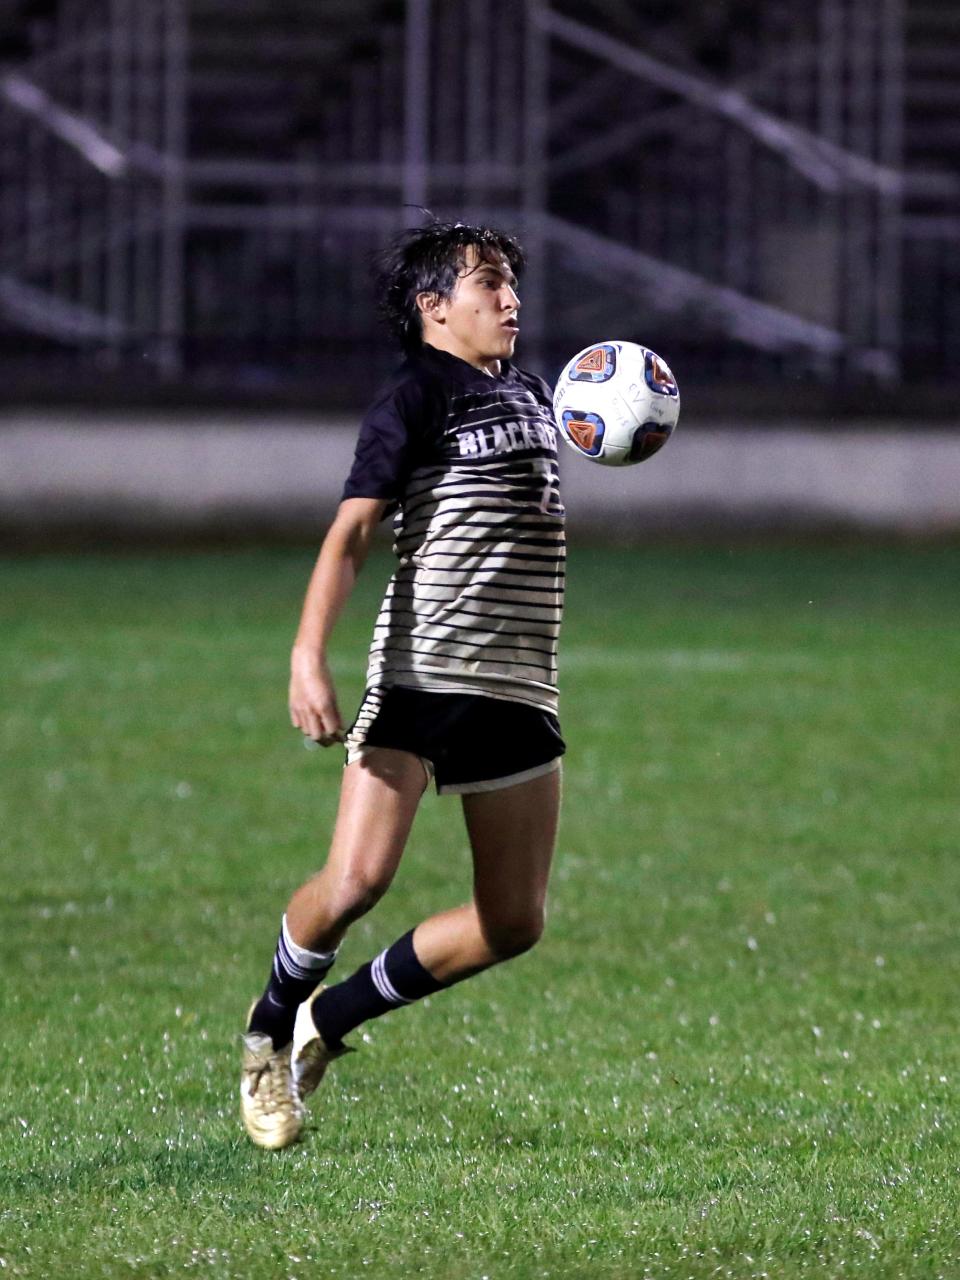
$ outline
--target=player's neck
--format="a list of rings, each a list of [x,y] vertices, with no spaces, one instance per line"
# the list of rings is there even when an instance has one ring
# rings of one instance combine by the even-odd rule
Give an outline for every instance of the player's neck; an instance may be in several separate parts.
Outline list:
[[[497,358],[486,358],[464,348],[454,340],[443,341],[429,340],[424,340],[424,344],[452,355],[491,377],[497,377],[501,372],[501,361]],[[445,340],[448,334],[444,331],[442,336]]]

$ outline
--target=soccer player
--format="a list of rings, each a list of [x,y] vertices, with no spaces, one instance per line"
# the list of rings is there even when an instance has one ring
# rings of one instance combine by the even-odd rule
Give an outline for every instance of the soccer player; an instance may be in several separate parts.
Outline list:
[[[346,757],[338,812],[326,865],[294,893],[285,912],[268,985],[250,1012],[244,1044],[241,1090],[243,1120],[255,1144],[276,1149],[297,1140],[305,1121],[304,1103],[332,1060],[349,1050],[344,1038],[363,1022],[441,990],[530,948],[540,938],[560,801],[560,758],[565,750],[557,718],[556,654],[563,595],[564,536],[550,391],[542,380],[511,363],[519,328],[517,282],[524,258],[516,240],[491,228],[435,223],[402,234],[383,256],[379,284],[381,310],[406,352],[405,362],[364,417],[343,498],[310,580],[292,655],[289,705],[293,725],[322,746],[345,741]],[[432,778],[439,793],[460,795],[474,864],[471,900],[421,922],[336,986],[322,984],[348,928],[384,895],[397,868],[421,797]],[[356,720],[345,735],[326,656],[331,630],[360,570],[379,520],[394,511],[396,565],[374,628],[364,696]]]

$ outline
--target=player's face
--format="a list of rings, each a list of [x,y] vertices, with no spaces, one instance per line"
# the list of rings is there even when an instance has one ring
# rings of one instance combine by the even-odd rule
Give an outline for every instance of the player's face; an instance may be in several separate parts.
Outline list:
[[[474,246],[468,246],[463,267],[451,297],[438,299],[423,311],[424,341],[448,351],[472,364],[495,373],[499,370],[499,361],[512,357],[519,329],[517,315],[520,305],[516,290],[517,281],[507,261],[499,257],[491,261],[481,257]]]

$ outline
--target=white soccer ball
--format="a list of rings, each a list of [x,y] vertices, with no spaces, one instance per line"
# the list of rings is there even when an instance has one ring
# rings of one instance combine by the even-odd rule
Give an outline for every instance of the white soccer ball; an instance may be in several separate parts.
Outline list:
[[[674,431],[679,415],[680,400],[677,383],[665,361],[651,350],[632,342],[608,341],[591,345],[574,356],[565,366],[556,385],[553,402],[555,419],[564,441],[581,456],[603,465],[622,466],[643,462],[659,450]]]

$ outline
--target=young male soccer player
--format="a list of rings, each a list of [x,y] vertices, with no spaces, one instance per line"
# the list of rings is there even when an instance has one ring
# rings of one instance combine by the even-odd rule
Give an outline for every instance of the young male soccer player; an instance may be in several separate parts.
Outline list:
[[[524,261],[515,240],[490,228],[436,223],[401,235],[384,257],[379,289],[382,310],[406,352],[406,361],[363,419],[351,474],[311,578],[292,655],[290,710],[293,725],[324,746],[345,740],[347,760],[329,856],[322,870],[297,889],[287,906],[268,984],[247,1019],[241,1086],[242,1116],[254,1143],[277,1149],[297,1140],[304,1123],[304,1100],[316,1087],[331,1060],[348,1051],[343,1038],[365,1021],[422,998],[530,948],[542,933],[545,897],[559,811],[561,738],[556,713],[556,648],[562,606],[564,538],[550,393],[543,381],[511,364],[518,328],[517,277]],[[472,900],[423,921],[342,983],[322,986],[347,928],[381,898],[397,869],[419,801],[431,777],[440,793],[460,795],[474,863]],[[355,722],[345,736],[325,655],[332,628],[362,564],[378,521],[394,508],[396,565],[373,632],[364,697]]]

